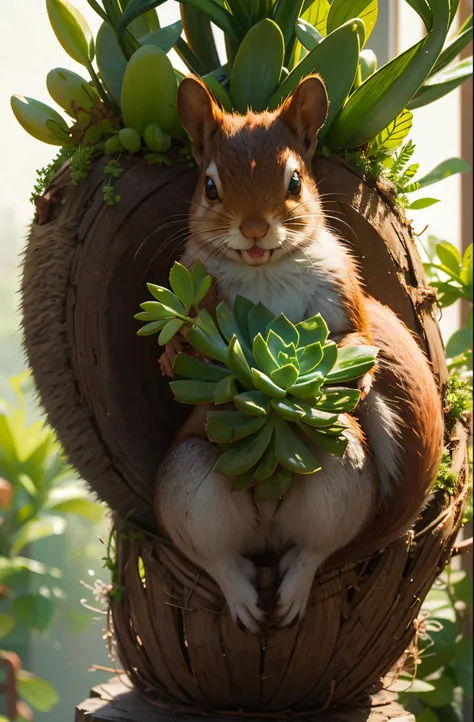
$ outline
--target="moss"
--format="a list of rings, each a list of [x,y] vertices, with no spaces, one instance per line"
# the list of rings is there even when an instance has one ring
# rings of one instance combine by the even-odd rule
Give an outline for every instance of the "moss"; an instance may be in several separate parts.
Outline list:
[[[460,419],[464,413],[472,411],[473,406],[472,399],[472,386],[467,382],[461,380],[455,376],[450,378],[445,395],[444,404],[446,413],[455,418]]]
[[[56,156],[50,164],[41,169],[37,170],[37,175],[35,184],[32,193],[29,200],[34,204],[37,198],[42,195],[50,183],[55,174],[65,162],[74,154],[75,150],[74,148],[61,148]]]
[[[442,456],[437,478],[434,485],[437,488],[441,488],[451,495],[455,494],[457,486],[457,476],[451,469],[451,456],[447,449],[445,449]]]

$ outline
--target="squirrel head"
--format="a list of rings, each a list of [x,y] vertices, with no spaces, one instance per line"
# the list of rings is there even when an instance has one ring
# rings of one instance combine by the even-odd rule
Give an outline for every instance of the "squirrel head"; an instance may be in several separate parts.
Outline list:
[[[199,176],[191,211],[191,232],[187,249],[196,254],[205,247],[214,258],[252,266],[270,265],[295,255],[313,242],[324,221],[321,205],[311,168],[311,163],[317,144],[317,135],[327,116],[328,100],[324,84],[319,76],[313,75],[303,80],[293,94],[274,112],[254,113],[250,111],[245,115],[229,114],[217,103],[203,82],[192,76],[183,80],[178,89],[178,110],[180,119],[192,142],[193,153],[199,169]]]

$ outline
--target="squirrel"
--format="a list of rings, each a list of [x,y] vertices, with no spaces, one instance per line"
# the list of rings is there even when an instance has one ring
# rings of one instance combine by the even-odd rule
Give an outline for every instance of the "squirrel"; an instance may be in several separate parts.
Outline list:
[[[331,338],[341,346],[370,345],[380,348],[376,373],[367,373],[359,383],[362,398],[355,412],[345,416],[348,445],[342,458],[316,450],[323,468],[315,474],[296,477],[292,488],[280,501],[256,501],[251,491],[230,492],[230,480],[212,470],[220,452],[205,436],[206,406],[196,406],[179,432],[156,477],[155,510],[158,522],[181,552],[218,582],[233,620],[256,635],[269,621],[257,590],[254,557],[271,549],[279,557],[279,585],[271,622],[279,628],[298,622],[304,614],[316,573],[329,558],[345,564],[376,552],[405,533],[419,515],[427,491],[437,472],[442,451],[443,422],[440,398],[428,360],[404,324],[389,308],[365,294],[356,263],[345,244],[328,227],[312,169],[318,133],[327,118],[328,98],[323,81],[317,74],[306,77],[277,111],[239,115],[226,113],[199,79],[190,76],[181,82],[178,92],[178,115],[190,138],[199,176],[190,209],[189,234],[181,263],[190,267],[198,258],[214,280],[207,302],[210,311],[221,298],[231,304],[237,294],[265,305],[275,316],[283,312],[294,324],[319,312],[328,324]],[[164,374],[172,376],[172,361],[185,340],[171,342],[160,359]]]

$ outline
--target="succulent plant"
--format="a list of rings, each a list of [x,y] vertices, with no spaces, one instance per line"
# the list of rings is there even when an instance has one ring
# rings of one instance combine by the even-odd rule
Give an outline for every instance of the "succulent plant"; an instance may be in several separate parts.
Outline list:
[[[160,162],[172,144],[187,140],[176,113],[176,93],[182,74],[173,68],[167,54],[173,47],[191,72],[200,76],[225,110],[245,113],[249,107],[256,111],[273,109],[293,91],[304,76],[318,72],[325,82],[330,102],[328,118],[319,135],[319,153],[346,155],[373,176],[388,175],[407,205],[405,194],[420,187],[413,179],[407,192],[406,172],[397,185],[398,175],[392,169],[412,124],[412,110],[443,97],[472,75],[472,57],[458,61],[457,57],[472,38],[472,16],[447,40],[458,6],[458,0],[406,0],[424,22],[427,32],[420,41],[378,69],[375,54],[365,46],[377,22],[378,0],[204,0],[185,0],[179,3],[182,20],[161,29],[156,10],[165,0],[87,0],[103,22],[95,39],[84,17],[66,0],[45,0],[50,22],[59,41],[68,54],[88,70],[90,81],[59,67],[48,74],[48,88],[54,100],[76,121],[70,126],[53,108],[32,99],[14,95],[11,106],[18,120],[28,132],[44,142],[76,150],[89,146],[102,153],[143,153],[153,162]],[[227,61],[221,66],[212,30],[217,28],[224,33]]]
[[[135,318],[146,323],[137,333],[143,336],[159,333],[158,344],[165,345],[187,325],[186,340],[203,359],[180,351],[174,362],[174,374],[179,378],[169,382],[176,401],[189,404],[210,403],[216,405],[233,403],[234,409],[208,411],[206,427],[208,438],[219,445],[221,453],[214,471],[233,477],[232,490],[254,488],[258,499],[280,499],[293,485],[293,474],[313,474],[322,466],[304,441],[304,437],[324,451],[336,455],[344,454],[348,441],[344,434],[346,427],[342,414],[355,410],[360,398],[360,391],[339,385],[356,380],[368,372],[376,362],[377,348],[366,346],[338,348],[335,342],[328,340],[329,330],[320,314],[293,325],[284,315],[275,316],[262,304],[237,296],[231,308],[222,300],[216,308],[216,322],[207,311],[198,307],[212,284],[202,264],[196,262],[191,272],[176,261],[170,273],[170,289],[148,283],[148,289],[155,300],[144,302]]]

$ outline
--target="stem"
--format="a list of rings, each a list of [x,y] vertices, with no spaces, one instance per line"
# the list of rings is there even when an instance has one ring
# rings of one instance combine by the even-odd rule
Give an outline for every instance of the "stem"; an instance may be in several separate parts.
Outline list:
[[[87,0],[88,3],[95,12],[100,16],[103,21],[108,22],[109,22],[107,15],[101,7],[96,0]]]
[[[88,63],[87,68],[96,89],[105,105],[111,109],[116,115],[121,116],[121,111],[120,109],[111,95],[107,95],[101,82],[98,76],[93,67],[92,63]]]

